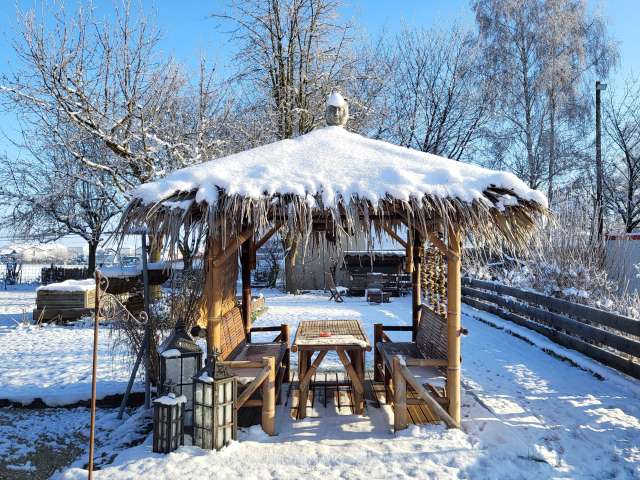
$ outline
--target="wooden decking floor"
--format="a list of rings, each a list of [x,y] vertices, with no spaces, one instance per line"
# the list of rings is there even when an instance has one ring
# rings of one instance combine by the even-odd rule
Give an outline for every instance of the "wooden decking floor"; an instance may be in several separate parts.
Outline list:
[[[320,411],[324,408],[333,408],[338,415],[352,415],[354,406],[351,382],[343,372],[317,372],[312,381],[307,406],[307,416],[316,416],[315,412]],[[384,384],[373,381],[372,372],[367,372],[365,382],[365,397],[366,401],[365,416],[367,408],[378,408],[386,404]],[[291,383],[283,384],[281,394],[281,404],[286,406],[292,420],[296,420],[298,405],[298,380],[296,372],[293,376]],[[440,422],[426,405],[408,405],[408,418],[411,423],[418,425]],[[244,408],[239,411],[238,420],[240,426],[247,426],[260,424],[260,408]],[[418,398],[414,391],[407,388],[408,398]]]

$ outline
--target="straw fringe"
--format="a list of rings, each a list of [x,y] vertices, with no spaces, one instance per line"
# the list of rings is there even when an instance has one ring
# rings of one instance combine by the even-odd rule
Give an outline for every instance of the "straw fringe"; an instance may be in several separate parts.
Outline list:
[[[324,222],[324,227],[340,238],[374,232],[378,237],[382,235],[382,223],[396,229],[402,223],[426,236],[430,232],[447,232],[449,226],[457,226],[475,244],[503,250],[505,246],[518,250],[530,248],[533,231],[544,217],[550,216],[548,209],[543,205],[519,198],[514,192],[504,189],[490,188],[483,192],[483,197],[470,203],[454,198],[443,198],[428,195],[420,199],[412,198],[408,201],[395,199],[389,196],[376,204],[356,196],[346,200],[339,196],[335,205],[323,205],[319,195],[305,197],[289,194],[280,194],[256,198],[228,195],[220,190],[216,204],[199,203],[194,200],[196,192],[178,192],[156,203],[146,204],[139,199],[131,200],[121,219],[119,230],[122,234],[145,226],[149,234],[162,238],[171,256],[176,255],[176,246],[184,227],[208,229],[209,236],[222,236],[223,246],[249,225],[259,232],[265,231],[280,220],[292,231],[301,232],[306,246],[314,231],[314,222]],[[176,202],[191,200],[186,209],[176,208]]]

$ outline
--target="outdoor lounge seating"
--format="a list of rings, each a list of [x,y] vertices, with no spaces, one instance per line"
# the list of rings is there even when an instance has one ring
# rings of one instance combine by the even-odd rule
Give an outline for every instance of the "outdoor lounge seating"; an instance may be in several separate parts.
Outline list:
[[[407,428],[407,404],[415,402],[423,402],[450,427],[458,426],[447,412],[449,401],[447,397],[447,328],[446,321],[423,304],[420,308],[420,318],[415,342],[392,342],[385,331],[412,331],[412,326],[385,326],[377,323],[374,328],[374,337],[375,345],[374,358],[375,380],[384,379],[387,404],[393,403],[395,431]],[[407,399],[407,384],[416,391],[417,398]]]
[[[285,325],[269,327],[252,327],[246,335],[240,308],[236,306],[223,316],[221,335],[221,356],[225,363],[238,377],[238,397],[237,408],[248,407],[262,407],[262,426],[264,431],[271,435],[275,435],[275,406],[279,397],[282,383],[289,381],[290,363],[290,341],[289,326]],[[257,332],[275,332],[281,332],[270,342],[252,342],[251,334]]]
[[[369,273],[367,276],[367,285],[366,296],[367,302],[374,303],[388,303],[390,300],[391,293],[384,291],[384,278],[383,274],[379,273]]]

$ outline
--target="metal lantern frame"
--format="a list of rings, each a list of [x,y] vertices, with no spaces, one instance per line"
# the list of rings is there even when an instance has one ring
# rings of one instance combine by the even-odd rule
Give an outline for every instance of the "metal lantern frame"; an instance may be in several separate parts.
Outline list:
[[[154,400],[153,427],[153,452],[158,453],[169,453],[177,449],[179,446],[184,445],[184,415],[187,398],[183,395],[176,397],[175,392],[169,392],[163,396]]]
[[[193,444],[204,449],[214,449],[219,450],[237,438],[237,379],[218,359],[218,352],[214,350],[213,354],[208,356],[205,366],[194,379],[193,388]]]
[[[160,357],[160,380],[159,385],[164,385],[168,382],[175,384],[175,393],[178,395],[184,395],[187,399],[184,412],[185,421],[185,425],[189,431],[192,425],[193,399],[193,377],[202,367],[202,363],[203,351],[196,343],[193,338],[186,330],[184,322],[179,321],[171,334],[162,344],[158,349]],[[168,377],[168,372],[179,372],[178,378]],[[189,369],[188,364],[193,358],[193,366]],[[181,355],[170,355],[176,350]],[[171,367],[174,362],[177,366]]]

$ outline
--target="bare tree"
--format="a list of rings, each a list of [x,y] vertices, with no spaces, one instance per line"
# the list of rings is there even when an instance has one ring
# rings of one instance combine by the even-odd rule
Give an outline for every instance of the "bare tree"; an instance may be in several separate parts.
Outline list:
[[[613,145],[615,151],[605,183],[607,194],[607,203],[614,215],[620,215],[626,232],[632,232],[640,226],[640,80],[636,78],[627,81],[623,90],[619,96],[609,95],[609,101],[605,111],[605,130]]]
[[[552,200],[555,178],[577,168],[576,150],[568,147],[584,142],[586,134],[581,128],[590,113],[590,97],[584,94],[583,85],[589,73],[606,75],[616,58],[616,47],[607,37],[603,18],[588,14],[585,3],[579,0],[475,0],[473,4],[483,49],[485,67],[492,72],[494,85],[497,90],[497,113],[494,134],[489,138],[500,160],[522,177],[535,189],[545,185]]]
[[[220,27],[227,30],[233,43],[238,46],[235,58],[239,69],[235,80],[241,83],[246,92],[251,92],[249,103],[260,106],[253,111],[262,111],[260,139],[275,140],[291,138],[308,132],[320,124],[323,118],[325,100],[332,89],[342,89],[344,94],[354,62],[348,47],[350,43],[350,25],[336,22],[337,12],[340,2],[331,0],[230,0],[223,13],[213,14]],[[288,232],[283,237],[285,253],[285,285],[287,290],[295,291],[297,287],[294,275],[294,266],[298,255],[300,236],[293,232]]]
[[[393,72],[389,86],[389,109],[384,118],[382,138],[409,147],[459,160],[481,136],[482,129],[491,112],[493,94],[487,89],[488,79],[481,69],[478,45],[472,33],[454,25],[449,31],[414,29],[405,29],[395,40],[393,50]]]
[[[5,204],[4,214],[0,219],[0,224],[14,235],[24,237],[34,237],[42,241],[52,241],[69,234],[78,235],[88,243],[89,274],[93,274],[96,263],[96,251],[104,233],[111,220],[121,211],[120,197],[111,183],[110,177],[103,172],[86,172],[75,160],[65,147],[39,143],[34,135],[28,148],[29,157],[20,159],[3,159],[0,168],[0,202]],[[89,159],[99,159],[110,154],[104,148],[90,139],[81,144],[74,145],[74,150]]]

